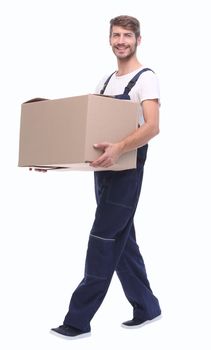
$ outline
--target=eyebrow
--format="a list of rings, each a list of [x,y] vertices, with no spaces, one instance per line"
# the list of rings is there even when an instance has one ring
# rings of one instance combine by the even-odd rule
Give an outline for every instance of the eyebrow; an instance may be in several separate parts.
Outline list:
[[[125,32],[121,34],[125,35],[134,35],[134,33],[132,32]],[[119,35],[122,33],[116,32],[112,32],[112,35]]]

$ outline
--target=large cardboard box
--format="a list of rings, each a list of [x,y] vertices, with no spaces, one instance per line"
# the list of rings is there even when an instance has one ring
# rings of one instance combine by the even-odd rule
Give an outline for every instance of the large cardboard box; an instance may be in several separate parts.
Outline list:
[[[51,100],[42,100],[36,99],[22,104],[21,109],[20,141],[19,148],[19,161],[18,165],[21,167],[37,167],[53,169],[62,168],[81,170],[119,170],[135,168],[137,151],[132,151],[125,154],[120,157],[118,163],[108,168],[96,168],[90,167],[89,163],[94,160],[100,155],[102,151],[96,150],[92,145],[102,142],[117,142],[131,133],[138,127],[138,118],[140,111],[139,104],[131,101],[121,100],[109,97],[98,95],[91,94]]]

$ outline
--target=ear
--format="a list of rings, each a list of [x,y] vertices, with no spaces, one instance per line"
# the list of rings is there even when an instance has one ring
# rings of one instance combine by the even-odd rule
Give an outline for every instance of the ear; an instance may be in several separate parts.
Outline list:
[[[140,35],[137,39],[137,45],[140,45],[141,41],[141,37]]]

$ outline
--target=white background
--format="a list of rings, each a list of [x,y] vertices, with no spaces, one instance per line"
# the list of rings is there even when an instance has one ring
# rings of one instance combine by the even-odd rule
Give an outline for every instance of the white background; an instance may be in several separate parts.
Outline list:
[[[1,231],[0,254],[1,281],[0,294],[0,340],[2,349],[69,349],[72,345],[76,350],[83,346],[87,349],[127,348],[137,346],[143,349],[210,349],[211,344],[208,332],[210,328],[210,267],[211,263],[209,237],[211,232],[210,217],[210,62],[211,58],[208,49],[210,37],[208,1],[125,0],[105,1],[72,1],[58,0],[14,1],[1,1],[0,10],[1,61],[0,70],[1,97],[0,118],[1,186],[0,190],[1,206]],[[17,167],[20,117],[20,107],[22,102],[34,97],[57,98],[92,93],[99,80],[116,69],[116,61],[108,43],[109,20],[119,14],[129,14],[140,19],[142,30],[142,43],[138,50],[140,61],[155,70],[159,77],[161,90],[161,134],[150,143],[142,194],[135,218],[138,242],[144,257],[152,289],[160,301],[163,312],[163,319],[137,330],[126,330],[120,327],[121,322],[131,318],[132,310],[125,298],[118,279],[114,276],[108,293],[101,307],[92,321],[92,337],[71,342],[50,335],[49,329],[62,324],[72,293],[82,278],[88,237],[95,211],[92,173],[72,172],[50,172],[46,174],[35,173]]]

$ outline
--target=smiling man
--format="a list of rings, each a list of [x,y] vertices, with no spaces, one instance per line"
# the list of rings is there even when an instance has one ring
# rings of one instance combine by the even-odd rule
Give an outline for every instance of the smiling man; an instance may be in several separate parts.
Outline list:
[[[124,29],[118,26],[113,26],[110,35],[110,44],[114,53],[119,60],[127,60],[132,57],[133,57],[136,52],[137,47],[140,43],[141,38],[139,35],[136,39],[136,34],[133,32],[126,29]]]
[[[103,142],[93,146],[103,151],[102,155],[90,164],[95,168],[104,167],[106,171],[94,171],[97,207],[94,222],[90,233],[87,252],[84,277],[74,292],[70,301],[69,310],[62,325],[51,330],[68,337],[75,337],[88,335],[91,329],[90,322],[103,301],[108,289],[115,270],[122,285],[125,295],[133,309],[133,316],[131,320],[123,322],[123,326],[130,328],[141,325],[147,321],[153,320],[159,316],[161,312],[158,300],[153,293],[148,280],[144,262],[137,245],[134,224],[134,217],[141,190],[143,175],[149,140],[159,133],[159,89],[157,77],[152,70],[142,65],[136,55],[137,48],[141,42],[139,21],[135,18],[130,16],[119,16],[110,20],[110,34],[109,38],[111,47],[117,59],[117,70],[109,76],[102,79],[98,85],[96,92],[113,96],[120,99],[129,99],[140,103],[141,109],[138,129],[124,139],[114,143]],[[120,171],[111,171],[107,168],[115,163],[122,154],[137,148],[137,165],[136,169]]]

